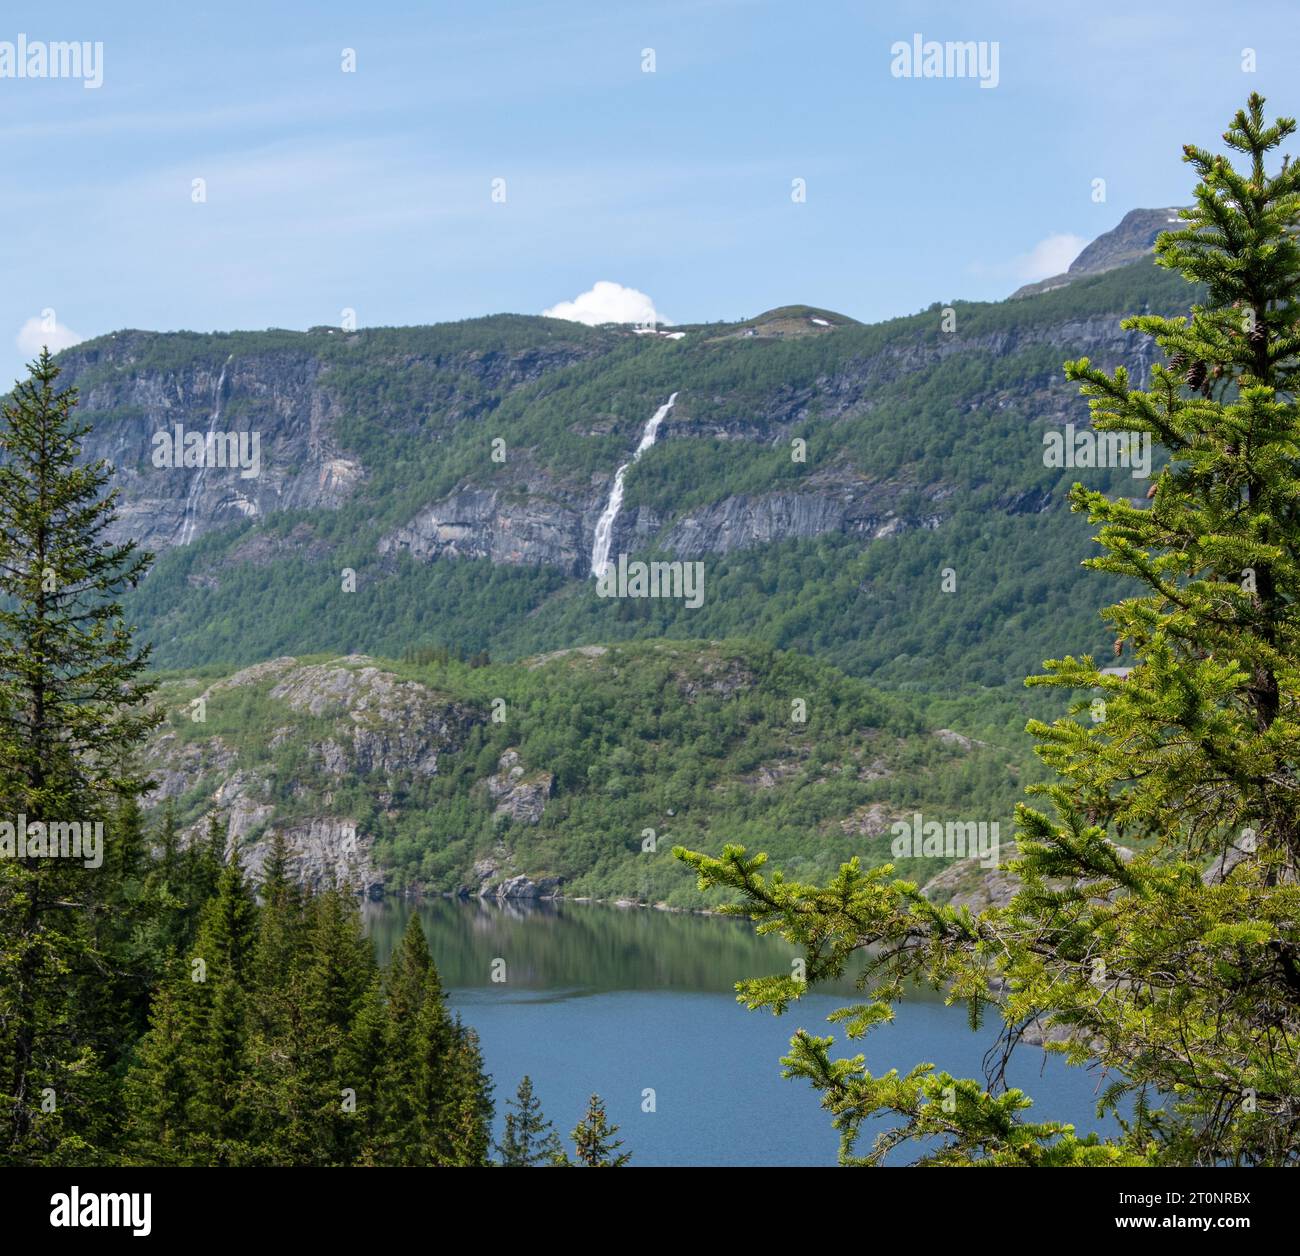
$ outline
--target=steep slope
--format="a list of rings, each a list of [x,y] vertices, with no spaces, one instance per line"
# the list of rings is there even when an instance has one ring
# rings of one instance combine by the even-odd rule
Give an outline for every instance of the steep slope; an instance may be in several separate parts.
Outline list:
[[[1063,358],[1082,355],[1144,375],[1150,364],[1119,318],[1139,309],[1179,312],[1195,295],[1182,281],[1142,262],[1015,302],[955,305],[869,327],[808,307],[789,307],[748,323],[687,329],[679,341],[520,316],[405,330],[181,336],[124,333],[70,350],[62,359],[95,425],[93,452],[116,463],[128,532],[163,552],[131,609],[162,665],[245,664],[279,654],[327,651],[393,654],[425,642],[512,658],[568,645],[636,637],[757,635],[776,645],[825,652],[844,669],[898,685],[1015,682],[1047,655],[1100,646],[1094,610],[1106,593],[1094,577],[1081,593],[1078,563],[1087,551],[1087,525],[1065,515],[1064,492],[1076,478],[1141,497],[1146,487],[1126,470],[1045,467],[1043,433],[1088,416],[1059,370]],[[595,533],[619,468],[628,463],[651,417],[676,393],[652,446],[628,470],[608,552],[704,562],[704,604],[599,597],[589,574]],[[194,431],[229,427],[261,437],[261,471],[152,466],[149,442],[179,421]],[[817,329],[806,334],[742,334],[793,322]]]
[[[314,885],[337,880],[370,894],[414,889],[514,896],[542,888],[685,905],[704,902],[669,851],[675,842],[717,850],[728,840],[763,847],[795,874],[824,875],[853,853],[872,865],[889,860],[888,824],[903,814],[996,821],[1007,835],[1022,771],[1019,751],[932,729],[914,709],[812,660],[743,643],[675,642],[564,651],[509,665],[470,666],[440,654],[393,664],[367,658],[277,659],[214,681],[168,679],[159,696],[168,716],[146,756],[158,785],[151,805],[171,801],[183,826],[196,833],[213,812],[225,823],[251,869],[259,869],[273,834],[284,834],[299,878]],[[923,877],[945,865],[943,859],[915,859],[899,866]]]
[[[288,511],[334,511],[375,478],[376,466],[404,443],[432,443],[492,412],[509,393],[564,367],[611,350],[627,337],[556,320],[503,316],[420,329],[369,329],[355,334],[324,327],[305,333],[278,331],[215,334],[120,332],[83,343],[60,357],[61,366],[80,390],[83,411],[94,425],[87,453],[112,461],[125,506],[116,536],[135,538],[157,550],[183,545],[224,526]],[[256,433],[261,457],[256,476],[242,475],[239,468],[155,465],[156,434],[174,435],[178,424],[183,433],[205,434],[210,430]]]

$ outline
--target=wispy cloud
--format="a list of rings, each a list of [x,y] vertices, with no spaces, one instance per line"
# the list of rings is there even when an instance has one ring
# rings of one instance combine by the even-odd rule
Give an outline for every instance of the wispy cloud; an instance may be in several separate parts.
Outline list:
[[[970,267],[972,273],[985,277],[1008,278],[1028,283],[1059,275],[1066,271],[1088,242],[1085,238],[1071,233],[1054,233],[1035,244],[1029,251],[1002,262],[993,263],[977,262]]]

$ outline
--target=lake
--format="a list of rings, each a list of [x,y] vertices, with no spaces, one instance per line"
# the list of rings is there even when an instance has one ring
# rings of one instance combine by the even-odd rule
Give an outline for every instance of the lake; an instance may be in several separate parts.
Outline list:
[[[525,905],[436,899],[415,904],[401,900],[365,905],[366,920],[381,960],[386,960],[413,911],[418,911],[452,1007],[479,1033],[486,1066],[495,1079],[498,1136],[505,1108],[523,1074],[530,1074],[544,1111],[566,1142],[593,1091],[601,1094],[634,1165],[834,1165],[839,1138],[810,1086],[781,1078],[780,1061],[796,1028],[827,1036],[826,1014],[852,1000],[852,984],[806,996],[781,1017],[746,1010],[735,1001],[734,981],[789,970],[796,951],[780,939],[758,938],[747,923],[724,918],[570,902]],[[946,1007],[938,995],[925,990],[898,1006],[895,1022],[875,1029],[843,1054],[863,1053],[874,1074],[927,1061],[958,1076],[982,1077],[982,1057],[995,1036],[993,1027],[971,1034],[964,1007]],[[1116,1132],[1112,1122],[1098,1122],[1094,1114],[1099,1075],[1075,1069],[1033,1047],[1020,1048],[1009,1072],[1009,1081],[1037,1099],[1031,1118],[1070,1121],[1082,1131]],[[643,1091],[654,1090],[654,1112],[643,1112]],[[879,1127],[864,1133],[858,1150],[866,1150]],[[493,981],[494,964],[506,981]]]

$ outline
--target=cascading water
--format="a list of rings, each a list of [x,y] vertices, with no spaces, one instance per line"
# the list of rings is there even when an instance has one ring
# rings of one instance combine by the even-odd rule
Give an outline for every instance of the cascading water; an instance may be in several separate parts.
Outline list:
[[[209,444],[205,436],[205,456],[192,481],[187,496],[184,514],[178,540],[179,545],[188,545],[193,539],[197,524],[195,514],[198,498],[201,492],[208,467],[206,454]],[[227,369],[233,358],[233,353],[226,361],[220,372],[216,387],[213,411],[209,421],[208,436],[214,433],[220,418],[222,400]]]
[[[678,394],[674,391],[665,404],[658,409],[648,422],[631,460],[618,467],[607,504],[597,523],[594,536],[591,567],[592,575],[599,578],[608,566],[614,525],[623,501],[625,473],[655,442],[660,425],[670,412]]]

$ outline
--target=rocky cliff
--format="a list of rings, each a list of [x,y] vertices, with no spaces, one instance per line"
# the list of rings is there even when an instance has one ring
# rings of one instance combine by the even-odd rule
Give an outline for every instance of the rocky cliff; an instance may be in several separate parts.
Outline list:
[[[146,760],[157,786],[149,798],[155,807],[169,800],[194,819],[182,832],[192,841],[214,814],[255,875],[277,833],[285,838],[294,874],[302,883],[318,887],[335,883],[375,897],[384,893],[385,875],[372,850],[376,826],[365,821],[398,805],[419,781],[437,775],[440,755],[461,749],[470,728],[484,718],[481,712],[438,696],[416,682],[402,680],[360,655],[317,664],[286,657],[251,667],[217,683],[177,682],[166,690],[165,699],[173,714],[149,745]]]
[[[82,412],[94,425],[86,453],[111,462],[123,503],[114,539],[134,538],[155,551],[187,543],[229,524],[262,520],[281,511],[336,511],[367,479],[372,469],[357,440],[358,393],[368,376],[388,373],[401,380],[377,406],[368,398],[364,421],[381,423],[393,433],[434,439],[489,412],[510,392],[599,351],[606,343],[583,328],[532,319],[558,329],[517,348],[494,348],[496,319],[484,322],[480,347],[446,346],[435,332],[409,348],[400,333],[276,332],[202,336],[124,331],[88,342],[60,356],[67,381],[79,387]],[[182,434],[256,433],[259,464],[253,476],[248,466],[156,466],[157,435],[175,436],[178,425]]]
[[[59,359],[93,428],[87,451],[112,463],[122,503],[115,539],[133,538],[160,553],[235,527],[242,540],[215,565],[330,553],[312,522],[352,503],[356,519],[375,523],[371,553],[382,559],[404,554],[421,563],[472,559],[586,575],[595,528],[616,470],[627,459],[642,425],[672,386],[680,395],[654,451],[683,442],[775,451],[819,426],[856,422],[915,378],[919,386],[947,363],[976,356],[1010,362],[1041,349],[1143,368],[1139,339],[1118,327],[1118,313],[1076,315],[1068,311],[985,326],[963,317],[952,334],[936,335],[935,320],[916,317],[914,331],[882,336],[828,311],[811,311],[794,322],[817,334],[791,340],[788,316],[688,331],[671,343],[539,319],[489,320],[422,329],[214,335],[117,333],[67,351]],[[904,487],[940,502],[951,485],[892,482],[846,457],[808,469],[795,485],[741,493],[725,491],[683,509],[645,489],[616,520],[613,550],[652,545],[689,557],[835,533],[870,540],[937,523],[945,508],[899,504]],[[258,466],[156,465],[159,434],[203,443],[209,434],[257,436]],[[1164,211],[1135,211],[1080,256],[1071,279],[1123,265],[1148,246]],[[1024,380],[1013,398],[1021,410],[1049,422],[1085,414],[1058,377]],[[610,452],[579,469],[539,416],[556,410]],[[499,464],[485,455],[507,400],[517,434]],[[788,354],[769,387],[756,389],[746,380],[763,354]],[[666,382],[628,393],[627,376],[643,360]],[[604,390],[628,394],[615,417],[601,414]],[[1008,398],[973,395],[962,403],[973,415]],[[305,522],[287,533],[267,526],[286,511]],[[191,582],[215,578],[213,563],[190,571]]]

